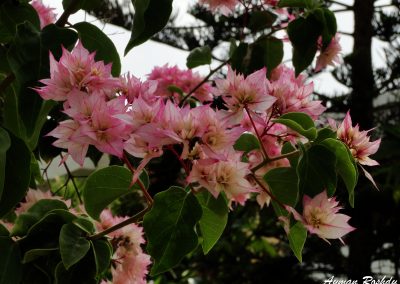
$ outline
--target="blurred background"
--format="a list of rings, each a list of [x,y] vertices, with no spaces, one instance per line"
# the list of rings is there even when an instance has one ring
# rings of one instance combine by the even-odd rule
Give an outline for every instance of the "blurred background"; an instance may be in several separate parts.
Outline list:
[[[271,207],[260,210],[256,201],[249,201],[244,208],[238,207],[230,213],[227,227],[220,241],[208,255],[203,255],[201,249],[196,250],[177,267],[161,277],[154,279],[155,283],[322,283],[331,276],[335,276],[335,280],[350,279],[361,281],[362,277],[369,275],[379,278],[384,276],[398,280],[400,276],[400,36],[400,0],[385,1],[363,0],[325,1],[335,13],[341,39],[343,62],[335,68],[331,67],[316,74],[308,70],[310,80],[315,81],[315,96],[329,108],[325,115],[341,119],[350,108],[353,121],[359,123],[362,130],[374,128],[372,132],[373,140],[382,137],[381,148],[374,158],[382,164],[375,168],[369,168],[381,191],[377,191],[361,174],[356,191],[355,208],[346,207],[345,213],[353,217],[349,223],[358,229],[345,238],[345,245],[335,241],[330,245],[318,238],[312,236],[307,240],[302,264],[293,256],[287,243],[284,231],[278,224]],[[213,50],[214,60],[212,67],[228,57],[229,39],[239,37],[234,31],[240,23],[237,17],[220,17],[197,5],[195,1],[185,0],[175,0],[173,16],[166,28],[150,41],[134,49],[124,58],[123,51],[129,39],[133,16],[133,9],[130,0],[102,0],[102,5],[88,13],[80,12],[71,16],[70,23],[85,20],[97,25],[112,39],[121,55],[122,71],[143,78],[156,66],[167,64],[186,68],[186,58],[190,49],[208,44]],[[174,163],[174,157],[166,157],[153,162],[150,166],[153,177],[151,190],[153,194],[166,189],[175,182],[179,174],[179,162]],[[139,197],[133,193],[116,202],[114,212],[123,215],[134,214],[141,206]],[[95,164],[109,164],[106,157],[98,157],[94,154],[85,164],[85,171],[69,161],[69,167],[78,181],[94,168]],[[53,161],[45,172],[65,189],[70,186],[63,167],[58,167],[58,162]],[[61,1],[42,1],[55,8],[58,15],[62,13]],[[290,62],[291,50],[286,45],[284,61]],[[194,70],[202,74],[208,74],[208,67],[201,67]],[[345,201],[346,197],[339,194],[345,190],[338,190],[340,199]],[[279,38],[284,38],[285,33],[276,33]],[[51,129],[52,125],[47,125],[46,133]]]

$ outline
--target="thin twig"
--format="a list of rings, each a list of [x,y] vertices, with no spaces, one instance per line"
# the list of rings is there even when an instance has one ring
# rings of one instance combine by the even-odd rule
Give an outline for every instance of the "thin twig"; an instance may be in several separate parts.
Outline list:
[[[255,124],[252,117],[251,116],[250,112],[246,106],[245,108],[244,108],[249,118],[255,132],[260,144],[262,151],[264,155],[264,159],[268,161],[270,160],[265,148],[265,147],[262,142],[261,136],[259,134]]]
[[[80,204],[84,203],[83,202],[80,195],[78,188],[75,182],[74,177],[71,172],[65,161],[62,162],[67,172],[68,176],[68,180],[71,180],[74,188],[79,200]],[[60,152],[60,156],[62,160],[65,158],[63,156]]]
[[[105,236],[110,233],[115,231],[130,224],[134,223],[141,219],[151,208],[152,205],[150,205],[135,215],[111,227],[105,230],[93,235],[88,237],[87,239],[90,240],[94,240],[99,239]]]
[[[250,178],[251,176],[255,182],[262,188],[265,193],[270,196],[273,201],[274,201],[280,206],[284,209],[286,210],[286,206],[280,201],[264,186],[257,178],[254,174],[250,174]]]
[[[273,157],[267,160],[262,161],[262,162],[251,169],[252,172],[254,173],[261,168],[267,164],[271,162],[283,159],[288,158],[295,156],[297,156],[300,152],[299,150],[295,150],[295,151],[280,155],[280,156]]]
[[[335,4],[348,8],[352,9],[353,7],[349,5],[338,1],[332,0],[325,0],[330,3]]]
[[[143,193],[149,206],[153,203],[153,200],[149,193],[147,191],[145,187],[139,177],[136,182],[137,182]],[[132,173],[133,174],[134,174],[136,170],[129,161],[125,154],[123,156],[123,160],[124,162]]]

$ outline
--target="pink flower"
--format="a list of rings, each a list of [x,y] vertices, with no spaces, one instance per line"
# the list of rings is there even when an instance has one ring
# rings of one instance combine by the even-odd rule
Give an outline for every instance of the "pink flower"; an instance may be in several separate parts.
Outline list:
[[[30,2],[30,3],[36,11],[38,14],[40,22],[40,25],[41,29],[50,24],[55,23],[56,19],[56,14],[52,11],[56,9],[54,9],[44,5],[41,0],[35,0]]]
[[[338,138],[342,141],[349,147],[350,151],[357,162],[363,165],[372,166],[379,165],[379,163],[373,159],[369,158],[369,156],[376,153],[380,145],[381,139],[370,142],[370,136],[366,135],[372,130],[364,131],[360,131],[358,123],[355,127],[352,126],[352,122],[350,112],[347,112],[344,120],[339,126],[337,130],[337,134]]]
[[[287,210],[292,213],[295,219],[303,224],[311,234],[316,234],[321,238],[327,241],[327,239],[339,239],[343,242],[340,238],[356,229],[348,224],[350,217],[346,215],[336,213],[342,208],[338,206],[338,203],[335,198],[328,198],[326,191],[324,191],[312,198],[306,195],[303,198],[303,214],[301,215],[293,208],[288,206]]]
[[[242,206],[248,198],[250,192],[254,191],[253,187],[246,178],[246,177],[250,172],[247,164],[240,161],[241,154],[233,153],[227,153],[228,160],[217,160],[207,159],[194,161],[193,164],[192,170],[187,179],[189,183],[194,183],[194,186],[200,188],[204,186],[216,199],[221,192],[224,192],[229,200],[240,203]]]
[[[323,50],[321,50],[319,55],[317,58],[316,66],[315,71],[317,72],[321,70],[327,66],[328,65],[335,66],[335,63],[339,63],[341,62],[340,53],[342,50],[339,40],[340,39],[338,34],[336,34],[332,39],[328,46]],[[319,39],[319,44],[321,47],[321,39]]]
[[[201,3],[207,5],[211,11],[218,11],[222,13],[223,15],[228,16],[234,12],[235,6],[240,2],[236,0],[200,0]]]
[[[111,271],[113,279],[112,283],[125,284],[146,284],[146,276],[148,272],[148,267],[151,263],[150,256],[144,253],[141,247],[141,245],[145,243],[143,236],[143,229],[135,224],[131,224],[108,234],[114,239],[111,241],[116,243],[116,249],[113,258],[113,265]],[[107,209],[102,212],[100,216],[100,221],[97,225],[98,230],[104,230],[127,219],[127,217],[113,217],[110,211]]]
[[[157,82],[157,89],[154,93],[155,96],[166,97],[172,97],[177,102],[179,102],[181,98],[180,94],[168,90],[168,86],[175,86],[181,89],[184,93],[188,93],[198,85],[203,79],[201,76],[196,73],[193,73],[192,70],[180,70],[177,66],[169,67],[165,65],[161,67],[155,67],[148,76],[148,80],[153,80]],[[193,96],[202,102],[212,100],[211,90],[211,86],[209,84],[205,83],[193,93]]]
[[[254,113],[264,113],[272,106],[276,99],[268,94],[266,74],[266,69],[264,68],[257,71],[244,78],[241,74],[237,75],[229,65],[228,69],[227,78],[214,81],[218,87],[215,89],[215,93],[221,95],[233,117],[232,121],[239,122],[243,119],[244,114],[243,113],[245,108]]]
[[[321,113],[323,113],[326,108],[321,103],[321,101],[316,101],[312,100],[313,87],[312,83],[306,85],[304,82],[304,77],[300,75],[296,79],[294,70],[290,69],[283,65],[282,65],[272,71],[271,80],[269,83],[269,88],[270,94],[276,98],[276,102],[274,106],[275,115],[279,115],[290,112],[303,112],[309,115],[314,119],[317,119]]]
[[[50,79],[43,79],[40,82],[46,85],[35,89],[41,96],[45,100],[51,99],[57,101],[63,101],[67,99],[70,92],[74,89],[90,93],[95,92],[101,93],[110,97],[114,97],[117,89],[119,89],[121,84],[120,79],[111,77],[111,64],[104,65],[104,61],[94,61],[95,53],[90,53],[83,46],[80,40],[71,53],[67,49],[63,48],[62,55],[58,63],[50,52]]]
[[[57,127],[46,135],[58,138],[53,144],[55,146],[61,148],[68,149],[68,152],[76,162],[82,166],[91,140],[82,133],[82,129],[79,123],[73,120],[65,120],[60,123],[58,127]]]
[[[126,97],[129,103],[133,103],[136,98],[140,97],[147,101],[153,101],[157,98],[156,94],[158,82],[154,80],[150,80],[143,82],[139,79],[133,76],[128,73],[125,77],[120,77],[121,83],[120,90],[122,94]]]

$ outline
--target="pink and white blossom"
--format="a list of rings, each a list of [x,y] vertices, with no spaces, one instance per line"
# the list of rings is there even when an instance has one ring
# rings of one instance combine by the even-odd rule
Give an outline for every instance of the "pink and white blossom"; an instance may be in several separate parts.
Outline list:
[[[337,129],[337,134],[338,138],[346,144],[349,148],[355,160],[362,165],[371,166],[375,166],[380,164],[377,161],[370,158],[369,156],[376,153],[380,145],[381,139],[370,141],[370,136],[367,134],[372,130],[364,131],[360,131],[358,123],[353,128],[350,113],[348,111],[343,121]]]
[[[343,207],[338,206],[339,202],[334,198],[328,198],[326,190],[312,198],[306,195],[303,198],[303,213],[299,214],[294,208],[287,206],[287,210],[292,213],[294,218],[302,223],[311,234],[315,234],[324,240],[331,239],[339,239],[343,242],[340,238],[356,229],[348,224],[350,217],[346,215],[337,212]]]
[[[317,58],[317,60],[315,70],[317,72],[329,65],[334,66],[336,62],[337,64],[341,63],[341,60],[340,53],[342,50],[341,46],[339,42],[340,38],[338,34],[336,34],[332,39],[331,41],[326,48],[322,50],[322,46],[321,39],[319,39],[320,53]]]
[[[214,12],[214,11],[218,11],[223,14],[223,15],[228,16],[234,12],[235,6],[240,2],[237,0],[200,0],[201,3],[204,4],[209,7],[210,10]]]

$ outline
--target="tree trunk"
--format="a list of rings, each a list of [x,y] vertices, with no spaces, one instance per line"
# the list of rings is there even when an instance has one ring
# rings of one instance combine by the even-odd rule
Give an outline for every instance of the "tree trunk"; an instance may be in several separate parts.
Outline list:
[[[352,70],[351,75],[353,92],[350,97],[349,107],[351,108],[351,114],[354,121],[360,124],[362,129],[369,129],[373,127],[373,105],[372,103],[376,93],[376,90],[373,73],[371,47],[372,43],[373,31],[372,21],[374,13],[374,4],[375,0],[354,0],[354,19],[355,23],[354,30],[354,42],[353,53],[350,58],[350,63]]]
[[[354,30],[354,42],[353,53],[350,58],[352,86],[352,92],[349,101],[349,106],[354,123],[359,123],[362,130],[373,128],[373,99],[376,95],[376,90],[373,73],[371,47],[372,43],[373,31],[372,22],[374,14],[374,4],[375,0],[354,0],[354,19],[355,23]],[[358,229],[349,235],[349,252],[348,275],[349,279],[357,280],[362,284],[362,277],[371,275],[371,261],[374,250],[373,241],[374,237],[372,231],[371,225],[366,222],[370,216],[365,214],[369,209],[364,206],[356,207],[353,214],[352,223]],[[365,192],[358,194],[358,199],[365,196]],[[360,201],[358,206],[365,204]],[[363,186],[360,182],[359,189]]]

